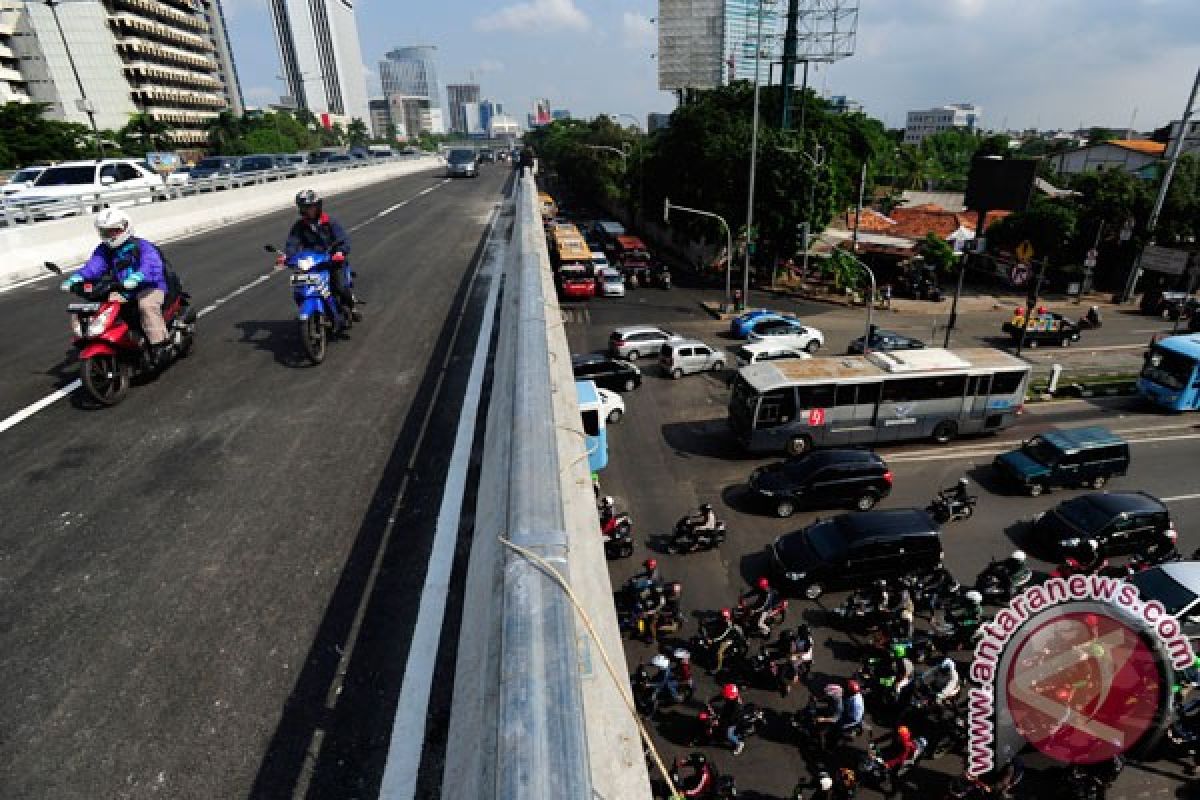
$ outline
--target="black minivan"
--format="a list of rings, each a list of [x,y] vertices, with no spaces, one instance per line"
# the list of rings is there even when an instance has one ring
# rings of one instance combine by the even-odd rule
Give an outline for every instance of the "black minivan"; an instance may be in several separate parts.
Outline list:
[[[754,504],[786,519],[799,507],[825,507],[850,506],[860,511],[870,510],[881,499],[891,492],[893,475],[882,458],[870,450],[852,449],[815,450],[801,456],[755,469],[749,478],[749,497]]]
[[[941,565],[943,553],[939,529],[926,511],[911,508],[845,514],[826,520],[819,520],[806,528],[780,537],[767,548],[773,583],[785,591],[814,600],[830,588],[861,588],[876,580],[930,572]]]
[[[1112,477],[1126,475],[1130,462],[1130,448],[1123,439],[1102,427],[1052,430],[1026,440],[1020,448],[995,456],[993,467],[1002,478],[1035,497],[1054,487],[1089,487],[1100,490]]]

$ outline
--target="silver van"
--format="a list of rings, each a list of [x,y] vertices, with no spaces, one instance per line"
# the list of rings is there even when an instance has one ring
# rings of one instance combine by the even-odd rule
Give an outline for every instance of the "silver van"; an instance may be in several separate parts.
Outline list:
[[[731,351],[736,361],[738,368],[765,361],[789,359],[807,359],[813,357],[806,350],[769,341],[752,342],[737,346]]]
[[[684,375],[706,371],[720,371],[724,369],[727,357],[724,352],[695,339],[677,339],[663,344],[659,352],[659,364],[665,374],[677,380]]]

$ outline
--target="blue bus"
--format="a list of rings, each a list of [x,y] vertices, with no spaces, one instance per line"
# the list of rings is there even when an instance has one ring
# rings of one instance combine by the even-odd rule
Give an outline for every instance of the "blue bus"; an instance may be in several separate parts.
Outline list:
[[[589,468],[593,474],[605,469],[608,462],[606,416],[600,396],[595,383],[588,380],[575,381],[588,457]]]
[[[1152,403],[1167,410],[1184,411],[1200,409],[1200,333],[1194,333],[1167,337],[1155,343],[1145,355],[1145,364],[1137,382],[1138,393]]]

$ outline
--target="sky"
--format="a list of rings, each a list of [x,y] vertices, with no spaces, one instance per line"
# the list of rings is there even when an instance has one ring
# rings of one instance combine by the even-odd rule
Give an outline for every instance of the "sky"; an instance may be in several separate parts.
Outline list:
[[[906,110],[970,101],[982,106],[984,128],[1071,129],[1096,125],[1150,130],[1180,116],[1200,62],[1200,0],[860,0],[857,46],[853,57],[813,70],[809,83],[819,91],[852,97],[891,127],[903,127]],[[644,123],[647,111],[671,111],[675,96],[658,90],[655,59],[657,0],[356,0],[355,7],[370,96],[380,95],[376,64],[393,46],[435,44],[444,105],[444,84],[476,80],[484,96],[502,104],[523,123],[535,97],[543,97],[578,116],[631,114]],[[266,0],[223,0],[244,94],[251,106],[273,102],[282,92],[278,58]]]

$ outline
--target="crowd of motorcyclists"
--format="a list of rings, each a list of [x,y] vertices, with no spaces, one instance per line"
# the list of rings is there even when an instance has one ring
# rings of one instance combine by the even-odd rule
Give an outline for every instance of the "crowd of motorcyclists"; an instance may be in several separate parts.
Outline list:
[[[697,707],[689,746],[724,748],[734,756],[742,754],[755,736],[769,729],[777,742],[782,730],[801,755],[809,773],[799,778],[793,798],[848,798],[865,785],[890,796],[932,797],[915,779],[913,769],[924,757],[965,756],[968,744],[966,667],[981,627],[989,618],[988,606],[999,606],[1032,582],[1034,576],[1024,552],[1015,549],[1007,558],[993,559],[972,582],[959,582],[944,566],[929,574],[874,582],[848,594],[842,603],[822,610],[823,627],[851,635],[837,656],[852,652],[860,664],[847,679],[813,671],[821,650],[808,621],[787,625],[788,602],[766,576],[760,576],[726,608],[694,612],[696,633],[685,632],[682,584],[664,579],[657,559],[648,557],[615,598],[626,628],[659,651],[636,669],[631,680],[638,712],[653,722],[666,706]],[[674,770],[683,797],[735,797],[735,777],[719,773],[711,758],[698,751],[675,759]],[[985,776],[961,777],[942,789],[950,798],[1011,798],[1024,781],[1025,763],[1020,755],[1004,761]],[[1191,775],[1200,767],[1200,698],[1177,702],[1167,744]],[[1063,770],[1059,783],[1073,800],[1101,800],[1124,764],[1119,759],[1101,765]],[[724,528],[710,504],[681,519],[667,544]],[[785,712],[746,700],[747,690],[776,692],[785,700],[798,690],[808,698],[795,712]],[[1108,563],[1085,548],[1072,569],[1082,573],[1096,573]],[[1200,661],[1182,676],[1176,690],[1181,699],[1200,683]],[[713,697],[701,702],[695,669],[704,671],[720,689]],[[970,492],[965,480],[941,493],[949,503],[966,503]],[[600,500],[601,519],[616,514],[612,497]]]

